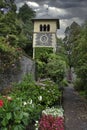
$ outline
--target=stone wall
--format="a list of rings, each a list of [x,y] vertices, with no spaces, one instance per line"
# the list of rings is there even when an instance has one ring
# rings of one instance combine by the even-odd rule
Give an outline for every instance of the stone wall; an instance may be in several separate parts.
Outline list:
[[[12,83],[17,82],[17,83],[20,82],[21,82],[21,81],[26,74],[32,74],[32,75],[35,80],[35,62],[29,58],[25,56],[22,56],[22,57],[19,62],[16,63],[15,68],[14,66],[5,71],[6,72],[0,73],[0,90],[4,89],[3,88],[11,86]]]

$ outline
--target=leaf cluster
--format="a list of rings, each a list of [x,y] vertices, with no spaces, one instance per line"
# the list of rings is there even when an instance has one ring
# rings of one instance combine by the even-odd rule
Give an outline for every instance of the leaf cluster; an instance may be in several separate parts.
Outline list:
[[[35,120],[39,120],[41,113],[43,109],[46,109],[46,107],[50,107],[50,106],[54,105],[55,102],[59,102],[59,100],[61,96],[61,92],[59,92],[58,86],[54,83],[52,81],[48,80],[44,82],[40,82],[42,83],[40,85],[36,84],[35,83],[32,78],[31,75],[27,75],[23,80],[21,83],[17,84],[14,85],[13,89],[11,89],[10,93],[6,95],[0,95],[0,99],[3,100],[4,104],[1,108],[0,106],[0,129],[5,130],[13,130],[11,129],[18,130],[25,130],[27,125],[31,123],[31,122],[35,122]],[[12,100],[7,100],[10,99]],[[44,85],[41,85],[42,84]],[[41,97],[43,98],[40,98]]]
[[[26,23],[23,23],[22,18],[22,14],[19,18],[19,16],[21,13],[21,8],[18,14],[16,12],[16,8],[15,1],[13,0],[8,0],[10,1],[4,0],[6,1],[0,1],[0,6],[2,10],[3,7],[3,11],[7,9],[10,9],[6,12],[5,13],[0,10],[0,63],[2,71],[3,71],[5,67],[7,70],[8,66],[9,66],[15,63],[18,58],[19,60],[19,58],[23,51],[27,53],[32,56],[32,46],[31,42],[32,44],[32,39],[29,39],[29,36],[32,37],[32,33],[31,32],[33,28],[33,25],[31,21],[31,16],[34,16],[34,12],[35,13],[32,9],[27,6],[29,5],[27,5],[22,8],[29,11],[27,11],[28,18],[27,19],[26,17],[27,21]],[[26,14],[26,10],[24,13],[24,17]],[[24,11],[23,9],[22,12]],[[30,52],[29,50],[30,48]],[[32,15],[29,15],[30,14]],[[27,48],[29,49],[26,49]]]

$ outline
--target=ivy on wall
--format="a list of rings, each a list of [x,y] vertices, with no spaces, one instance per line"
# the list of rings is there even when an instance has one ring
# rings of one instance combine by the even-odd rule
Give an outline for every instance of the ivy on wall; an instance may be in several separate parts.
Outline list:
[[[49,47],[36,47],[35,49],[35,53],[36,65],[37,75],[37,79],[38,77],[41,78],[46,77],[46,65],[48,62],[49,54],[53,53],[53,48]]]
[[[53,53],[53,48],[49,47],[36,47],[35,50],[35,59],[46,60],[46,59],[50,53]]]

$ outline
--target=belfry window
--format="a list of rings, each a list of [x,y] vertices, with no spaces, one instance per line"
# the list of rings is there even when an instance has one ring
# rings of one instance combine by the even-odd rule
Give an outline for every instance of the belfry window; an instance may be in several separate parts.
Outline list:
[[[46,27],[47,28],[45,24],[43,27],[43,31],[46,31]]]
[[[47,27],[47,31],[50,31],[50,25],[48,23]]]
[[[50,31],[50,25],[49,24],[47,25],[44,24],[43,26],[41,23],[40,27],[40,31]]]
[[[40,31],[42,31],[42,27],[43,28],[41,24],[40,26]]]

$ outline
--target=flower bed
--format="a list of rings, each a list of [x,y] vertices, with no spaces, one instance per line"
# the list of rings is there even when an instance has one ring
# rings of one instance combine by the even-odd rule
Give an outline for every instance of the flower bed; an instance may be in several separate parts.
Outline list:
[[[0,96],[0,130],[26,130],[26,127],[30,129],[28,130],[31,130],[31,125],[34,125],[36,120],[39,120],[41,116],[42,110],[46,109],[47,110],[42,112],[44,116],[44,112],[49,113],[47,112],[53,113],[57,115],[58,117],[60,116],[56,114],[59,112],[55,109],[54,108],[49,111],[49,108],[46,108],[53,106],[56,101],[58,103],[61,96],[61,93],[58,88],[58,85],[53,82],[49,80],[45,81],[42,86],[36,85],[35,83],[30,76],[28,76],[24,78],[24,80],[20,83],[15,85],[9,94],[5,93],[1,95]],[[55,113],[53,111],[53,110],[57,112]],[[51,114],[53,118],[54,115]],[[34,127],[32,126],[32,127],[33,129]]]
[[[36,130],[64,130],[64,124],[63,109],[61,108],[57,108],[51,107],[53,108],[47,108],[47,109],[42,111],[42,115],[39,121],[40,122],[36,121],[35,127],[36,125]]]

